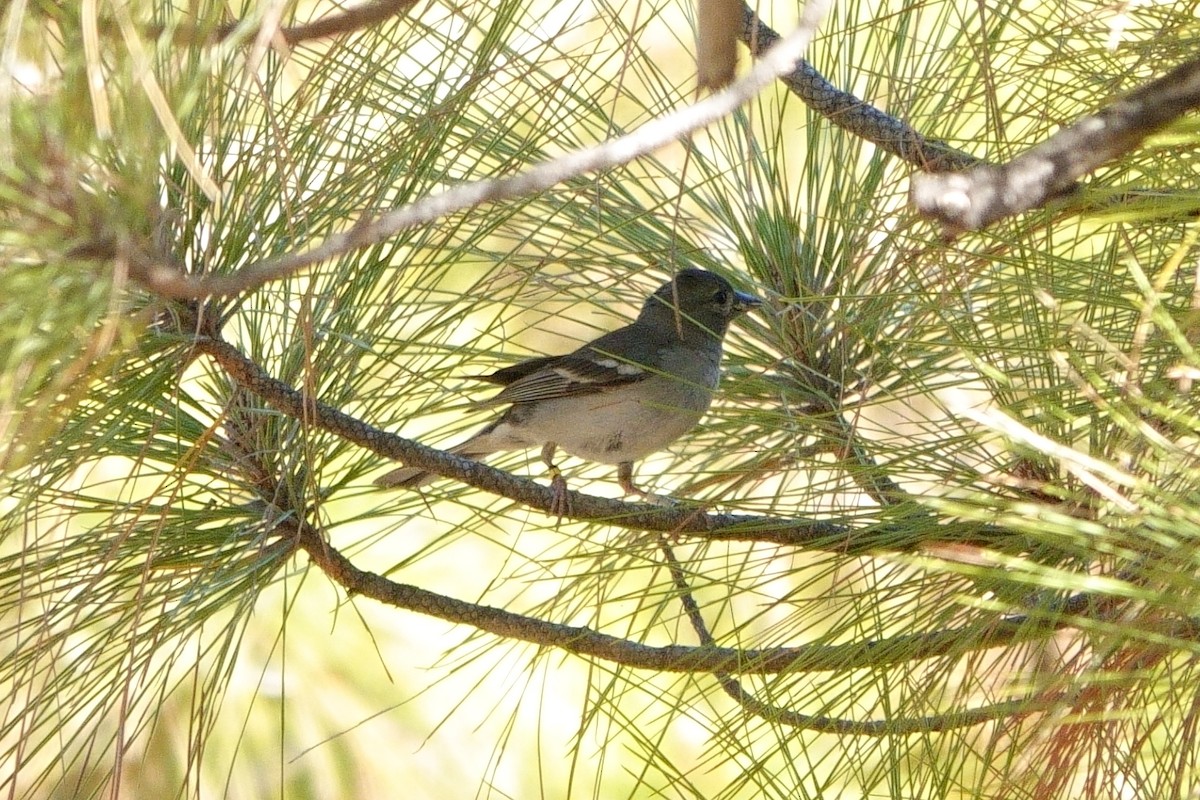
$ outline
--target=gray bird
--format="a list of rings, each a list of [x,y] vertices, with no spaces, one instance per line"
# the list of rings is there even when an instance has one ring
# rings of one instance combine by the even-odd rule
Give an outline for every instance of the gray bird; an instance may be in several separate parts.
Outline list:
[[[634,323],[604,335],[566,355],[533,358],[500,370],[483,379],[505,387],[497,395],[479,404],[486,407],[510,404],[509,410],[450,452],[477,460],[499,451],[542,447],[542,459],[551,470],[555,499],[553,511],[560,516],[569,512],[565,481],[553,460],[557,447],[586,460],[618,466],[618,482],[623,491],[653,502],[668,501],[634,486],[632,463],[666,447],[694,427],[708,409],[719,382],[723,338],[732,320],[762,304],[757,297],[734,290],[727,280],[711,272],[687,268],[656,290],[647,300]],[[375,480],[377,487],[419,487],[439,477],[420,468],[400,467]]]

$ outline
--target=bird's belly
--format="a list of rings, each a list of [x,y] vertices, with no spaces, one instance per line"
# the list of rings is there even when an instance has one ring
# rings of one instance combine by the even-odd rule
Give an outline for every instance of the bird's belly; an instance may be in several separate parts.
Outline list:
[[[553,442],[568,453],[594,462],[612,464],[639,460],[650,454],[663,449],[694,427],[706,411],[710,400],[707,392],[677,392],[670,402],[653,402],[625,397],[619,392],[602,393],[586,398],[575,397],[541,402],[526,423],[540,440]]]

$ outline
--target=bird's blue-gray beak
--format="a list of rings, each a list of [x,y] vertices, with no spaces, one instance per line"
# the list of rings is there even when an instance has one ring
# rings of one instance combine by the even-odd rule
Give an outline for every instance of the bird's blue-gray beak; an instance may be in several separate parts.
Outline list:
[[[750,294],[735,290],[733,308],[736,313],[741,314],[753,310],[762,306],[764,301]]]

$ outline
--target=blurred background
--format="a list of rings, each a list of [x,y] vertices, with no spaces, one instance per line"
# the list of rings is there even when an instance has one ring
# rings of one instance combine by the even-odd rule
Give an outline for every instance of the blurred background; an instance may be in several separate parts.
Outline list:
[[[908,209],[909,165],[811,111],[780,82],[715,126],[624,166],[565,179],[546,192],[472,207],[231,296],[173,299],[152,288],[146,263],[217,275],[314,247],[365,219],[465,182],[497,178],[630,131],[696,99],[695,10],[690,2],[420,2],[333,37],[290,42],[279,28],[342,15],[338,2],[83,1],[72,5],[13,0],[2,13],[0,280],[0,557],[0,787],[8,797],[458,798],[1185,797],[1195,784],[1196,411],[1186,379],[1195,365],[1195,122],[1179,123],[1095,177],[1080,204],[1033,213],[951,242]],[[563,521],[447,478],[415,491],[377,492],[370,482],[395,464],[272,405],[189,344],[196,334],[220,336],[275,378],[367,423],[439,448],[459,442],[496,413],[472,405],[493,392],[476,377],[534,355],[563,353],[632,319],[646,295],[684,266],[715,270],[768,302],[729,333],[721,391],[700,428],[636,467],[640,484],[704,510],[836,523],[856,534],[803,546],[677,536],[672,549],[717,646],[846,648],[832,668],[740,677],[768,713],[731,698],[713,672],[655,672],[502,637],[349,594],[288,543],[300,518],[361,569],[449,597],[658,646],[698,644],[658,535],[615,521]],[[1195,3],[857,1],[833,4],[807,56],[827,80],[929,136],[981,158],[1003,161],[1195,53]],[[564,459],[573,490],[618,498],[614,468]],[[489,463],[543,483],[546,469],[535,452],[498,455]],[[792,31],[800,9],[782,2],[754,8],[777,32]]]

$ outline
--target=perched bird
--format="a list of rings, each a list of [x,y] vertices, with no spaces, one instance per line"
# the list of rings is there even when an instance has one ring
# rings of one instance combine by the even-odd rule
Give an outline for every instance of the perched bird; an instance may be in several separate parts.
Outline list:
[[[719,381],[723,338],[732,320],[762,304],[758,298],[735,290],[726,279],[701,269],[684,269],[646,299],[638,318],[632,324],[604,335],[566,355],[533,358],[502,369],[483,379],[506,387],[480,406],[511,405],[506,412],[466,441],[449,450],[475,460],[500,451],[542,446],[542,458],[551,471],[555,498],[553,512],[561,516],[569,512],[565,481],[553,460],[557,448],[590,461],[618,465],[618,482],[623,491],[653,502],[666,501],[633,485],[632,463],[666,447],[696,425],[707,410]],[[438,477],[419,468],[401,467],[374,481],[380,487],[418,487]]]

